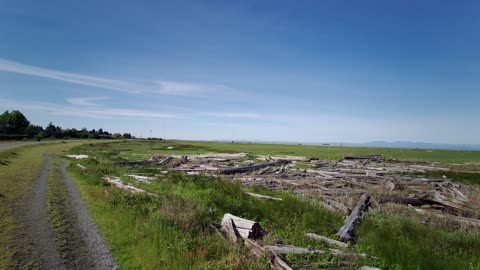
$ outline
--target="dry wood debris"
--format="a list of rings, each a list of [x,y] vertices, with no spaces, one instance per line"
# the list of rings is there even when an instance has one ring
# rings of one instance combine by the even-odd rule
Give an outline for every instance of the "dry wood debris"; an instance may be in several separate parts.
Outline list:
[[[227,180],[238,181],[244,186],[263,186],[271,190],[283,190],[297,193],[304,197],[316,199],[328,209],[349,215],[362,195],[368,192],[376,208],[388,203],[411,205],[442,214],[447,214],[465,218],[476,218],[480,215],[473,212],[468,195],[469,186],[453,184],[447,177],[435,178],[422,178],[416,175],[432,170],[437,171],[446,171],[450,170],[448,166],[437,163],[421,163],[401,162],[384,158],[380,155],[358,156],[346,156],[340,160],[321,160],[317,158],[311,158],[295,156],[252,156],[246,153],[211,153],[207,154],[181,155],[154,155],[148,160],[119,162],[113,165],[130,166],[157,165],[166,167],[170,170],[182,172],[188,174],[204,174],[210,176],[221,176]],[[263,198],[255,195],[248,194],[259,198]]]

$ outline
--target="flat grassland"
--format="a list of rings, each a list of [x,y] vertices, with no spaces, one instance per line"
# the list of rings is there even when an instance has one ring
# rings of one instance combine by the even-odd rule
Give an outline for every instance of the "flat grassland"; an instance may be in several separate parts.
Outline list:
[[[460,163],[456,168],[468,169],[468,179],[464,182],[479,183],[478,165],[480,161],[480,152],[406,149],[359,148],[343,147],[262,144],[142,140],[128,140],[95,145],[84,145],[70,150],[71,154],[86,154],[92,157],[74,162],[87,167],[82,170],[75,163],[70,165],[69,170],[82,194],[93,220],[99,227],[120,267],[124,269],[269,269],[267,257],[254,258],[244,246],[228,244],[221,236],[211,230],[210,224],[218,225],[223,214],[228,212],[246,218],[259,221],[267,233],[263,241],[270,243],[280,240],[282,243],[325,250],[329,247],[324,244],[305,237],[305,232],[315,233],[333,238],[343,222],[343,217],[340,213],[330,212],[314,201],[288,192],[267,190],[261,187],[242,187],[239,183],[200,175],[187,175],[174,172],[163,173],[167,168],[157,166],[129,167],[112,166],[113,161],[144,160],[159,154],[226,153],[247,152],[252,155],[295,155],[337,160],[346,155],[359,155],[380,154],[386,157],[419,163],[423,162]],[[359,259],[348,264],[330,254],[286,255],[284,259],[295,269],[333,267],[341,266],[345,269],[356,269],[363,264],[389,269],[480,269],[480,234],[475,230],[422,222],[409,210],[405,208],[405,215],[391,215],[386,212],[372,211],[366,214],[358,229],[356,249],[369,255],[366,259]],[[108,185],[101,179],[106,175],[119,177],[122,181],[159,195],[158,199],[142,194],[132,194]],[[281,202],[252,199],[244,192],[249,191],[282,198]],[[151,183],[137,182],[126,174],[140,174],[152,177]],[[466,172],[450,172],[461,176]]]
[[[164,154],[189,154],[214,152],[221,153],[231,153],[246,152],[253,155],[286,155],[312,157],[336,160],[348,155],[368,155],[377,154],[382,155],[387,158],[392,158],[400,160],[433,162],[468,163],[480,165],[480,151],[467,151],[412,149],[386,148],[353,147],[331,146],[323,146],[284,144],[270,144],[218,142],[188,141],[170,141],[145,140],[141,141],[124,141],[117,150],[128,149],[127,158],[131,154],[149,154],[158,152]],[[131,158],[135,159],[134,155]]]

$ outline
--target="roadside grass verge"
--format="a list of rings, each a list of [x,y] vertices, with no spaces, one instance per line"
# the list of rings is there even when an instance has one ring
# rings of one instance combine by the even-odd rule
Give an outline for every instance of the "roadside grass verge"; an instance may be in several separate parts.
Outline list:
[[[356,233],[358,237],[358,245],[360,250],[378,257],[387,269],[415,270],[420,269],[459,270],[467,270],[480,269],[480,235],[476,232],[468,232],[461,230],[450,232],[445,231],[430,225],[425,225],[411,218],[376,214],[370,214],[365,216]]]
[[[73,146],[77,146],[83,143],[78,141],[64,144],[56,143],[49,143],[24,146],[0,151],[0,254],[0,269],[9,269],[22,267],[22,265],[17,265],[20,256],[17,251],[21,250],[26,244],[22,242],[22,238],[18,237],[22,232],[22,228],[21,217],[24,213],[24,209],[29,201],[33,181],[35,181],[39,175],[43,161],[43,153],[46,151],[59,154]],[[30,262],[22,262],[28,265]]]

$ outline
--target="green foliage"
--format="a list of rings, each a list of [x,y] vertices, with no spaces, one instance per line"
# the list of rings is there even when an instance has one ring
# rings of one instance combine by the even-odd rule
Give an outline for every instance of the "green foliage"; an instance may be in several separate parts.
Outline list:
[[[19,110],[7,111],[0,115],[0,140],[20,140],[26,138],[35,139],[39,141],[46,138],[61,138],[106,139],[112,139],[112,134],[102,129],[89,131],[86,129],[78,130],[74,128],[70,129],[64,129],[51,123],[44,129],[40,126],[35,125],[31,125],[27,118]],[[125,133],[123,138],[133,138],[129,133]]]
[[[455,270],[480,269],[480,236],[478,233],[461,231],[453,232],[447,232],[429,225],[422,224],[412,219],[399,217],[374,215],[368,215],[359,227],[357,232],[359,248],[368,254],[374,254],[382,260],[389,269],[400,269],[404,270],[411,269],[436,269]]]
[[[1,114],[0,117],[0,133],[5,134],[19,134],[17,135],[23,134],[25,130],[29,125],[30,124],[26,117],[19,111],[18,110],[14,110],[10,112],[8,110]]]

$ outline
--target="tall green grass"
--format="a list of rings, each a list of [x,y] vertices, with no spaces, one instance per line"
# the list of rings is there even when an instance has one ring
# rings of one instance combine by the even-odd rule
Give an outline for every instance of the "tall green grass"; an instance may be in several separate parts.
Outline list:
[[[139,168],[112,167],[109,162],[123,158],[121,154],[110,154],[107,149],[144,146],[141,142],[130,142],[117,145],[87,146],[75,149],[77,153],[93,155],[98,158],[79,161],[89,169],[82,171],[75,166],[68,167],[73,174],[96,224],[98,224],[121,268],[132,269],[268,269],[267,259],[253,257],[239,245],[228,244],[222,237],[208,230],[210,224],[219,224],[223,214],[228,212],[246,218],[259,221],[267,233],[263,241],[270,243],[281,238],[283,243],[325,250],[324,244],[305,237],[306,231],[332,237],[344,222],[340,214],[332,213],[310,201],[290,193],[269,191],[262,187],[250,188],[249,191],[283,198],[282,201],[257,200],[245,194],[246,189],[236,182],[229,182],[219,178],[200,176],[190,176],[172,172],[159,176],[150,184],[136,183],[140,188],[159,194],[159,198],[130,194],[105,185],[101,177],[105,175],[121,176],[128,173],[140,172],[159,173],[161,169],[153,167]],[[366,252],[370,257],[362,263],[380,266],[386,269],[480,269],[480,235],[476,232],[447,232],[439,228],[422,224],[407,218],[376,215],[369,215],[357,226],[358,247],[361,252]],[[290,255],[285,257],[290,264],[303,267],[304,262],[318,268],[337,265],[338,261],[330,256],[300,256]],[[125,181],[134,181],[126,177],[121,177]],[[167,141],[162,147],[172,145]],[[159,144],[149,143],[149,147]]]
[[[141,187],[151,192],[159,194],[159,198],[151,197],[141,194],[132,194],[105,185],[101,178],[104,174],[117,175],[139,170],[113,167],[91,159],[81,163],[89,169],[82,171],[72,164],[69,168],[96,223],[100,228],[121,268],[128,269],[268,269],[267,258],[254,258],[250,252],[240,245],[231,245],[222,237],[210,229],[210,224],[219,225],[223,214],[228,212],[242,217],[259,221],[268,234],[264,240],[269,241],[280,238],[287,244],[322,247],[323,243],[318,243],[305,237],[307,231],[331,236],[342,223],[342,217],[319,206],[291,194],[272,194],[283,197],[283,202],[259,200],[246,195],[239,183],[201,176],[188,176],[175,173],[170,173],[149,185],[144,183]],[[268,195],[269,190],[254,190]]]
[[[388,269],[416,270],[423,269],[456,270],[480,269],[480,235],[476,232],[467,232],[463,231],[449,232],[444,231],[431,225],[426,225],[412,219],[403,217],[372,215],[368,215],[358,228],[357,232],[359,248],[365,252],[379,257]]]

